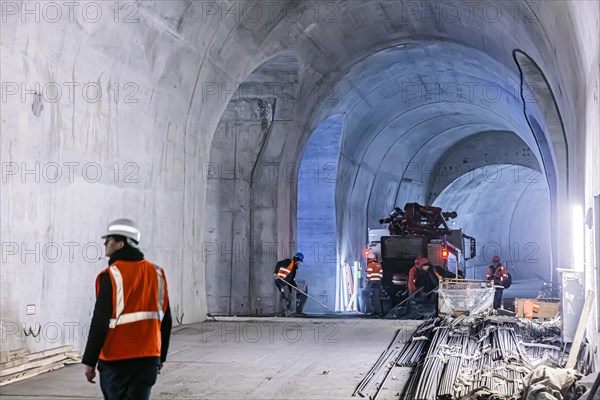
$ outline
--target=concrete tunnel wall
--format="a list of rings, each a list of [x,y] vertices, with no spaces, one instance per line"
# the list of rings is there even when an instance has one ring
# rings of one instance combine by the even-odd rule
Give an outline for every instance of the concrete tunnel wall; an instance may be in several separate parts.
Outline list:
[[[392,125],[398,115],[392,75],[385,76],[385,59],[401,61],[396,70],[422,68],[426,75],[404,75],[405,83],[463,82],[469,71],[478,74],[482,58],[499,66],[486,69],[504,83],[518,81],[511,50],[518,48],[532,56],[546,76],[562,118],[569,155],[568,167],[555,172],[568,176],[568,192],[563,190],[555,214],[567,226],[572,202],[583,203],[586,210],[600,191],[598,121],[598,4],[594,2],[481,3],[500,12],[494,19],[479,12],[469,14],[468,4],[458,4],[459,18],[432,16],[424,4],[390,1],[313,3],[279,2],[274,13],[263,12],[257,19],[224,13],[229,2],[217,3],[217,14],[207,13],[206,2],[170,1],[142,1],[111,10],[108,3],[95,3],[100,15],[63,12],[58,20],[51,20],[40,5],[39,18],[22,13],[21,3],[2,2],[2,126],[0,142],[3,169],[0,230],[2,234],[1,311],[4,348],[28,347],[33,351],[71,342],[81,349],[84,335],[69,338],[65,326],[87,324],[92,313],[94,276],[107,264],[98,258],[99,237],[109,220],[126,215],[139,220],[143,231],[142,248],[149,258],[166,268],[173,310],[184,323],[203,320],[207,311],[206,264],[207,181],[202,167],[209,161],[213,137],[236,88],[261,64],[279,54],[293,54],[299,63],[298,97],[288,103],[285,119],[275,118],[274,129],[288,134],[273,134],[271,159],[280,175],[286,163],[298,163],[308,136],[327,115],[346,112],[348,130],[344,133],[340,179],[336,199],[340,228],[354,237],[339,248],[348,257],[356,255],[358,244],[364,242],[368,220],[382,209],[407,197],[425,200],[425,183],[414,183],[401,190],[386,183],[398,178],[398,170],[373,169],[375,160],[394,165],[372,146],[363,167],[359,167],[372,133],[390,139],[412,126],[423,127],[414,137],[430,132],[429,141],[440,140],[444,132],[457,140],[489,129],[513,132],[524,140],[539,161],[539,153],[518,112],[510,106],[496,108],[491,115],[452,100],[426,104],[407,114],[401,127]],[[258,188],[269,193],[272,220],[264,230],[267,240],[289,244],[295,241],[297,184],[293,179]],[[22,337],[21,324],[26,326],[58,324],[63,334],[55,342]],[[595,279],[593,237],[586,230],[586,273]],[[407,160],[431,157],[427,147],[418,141],[415,148],[398,149]],[[426,66],[419,64],[420,58],[402,57],[391,49],[412,44],[430,63]],[[381,84],[361,85],[371,75],[352,74],[358,62],[380,74]],[[365,196],[349,195],[356,174],[357,187],[366,192],[377,173],[376,194]],[[534,112],[545,130],[545,107]],[[433,119],[454,119],[444,130]],[[451,75],[452,68],[465,65],[467,73]],[[36,304],[35,315],[26,315],[26,304]],[[428,57],[429,47],[445,57]],[[567,247],[558,254],[566,266]],[[97,102],[93,92],[98,86],[103,95]],[[461,52],[447,52],[441,42]],[[256,277],[258,286],[269,278]],[[588,287],[598,288],[592,278]]]
[[[446,210],[456,210],[458,217],[447,222],[452,229],[460,228],[467,234],[477,239],[477,257],[468,261],[466,274],[469,279],[484,279],[494,254],[500,256],[503,264],[508,267],[514,281],[534,278],[536,274],[550,279],[551,258],[550,253],[550,220],[549,193],[547,184],[540,172],[513,165],[496,165],[493,173],[480,168],[462,176],[449,185],[432,204]],[[534,298],[542,281],[532,290]]]

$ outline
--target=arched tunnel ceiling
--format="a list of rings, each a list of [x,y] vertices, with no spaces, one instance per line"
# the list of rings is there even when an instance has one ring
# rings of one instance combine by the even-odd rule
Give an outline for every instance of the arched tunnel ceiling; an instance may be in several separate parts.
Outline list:
[[[433,179],[428,182],[427,191],[427,203],[432,203],[450,184],[464,175],[471,173],[478,168],[482,168],[482,173],[491,176],[495,174],[499,164],[509,164],[517,167],[517,176],[527,174],[531,171],[540,172],[541,169],[537,160],[533,155],[531,150],[516,134],[509,132],[482,132],[464,139],[448,149],[438,158],[438,162],[432,170],[426,171],[431,173]]]
[[[478,50],[461,44],[441,40],[414,42],[396,45],[370,55],[343,72],[328,97],[313,114],[312,125],[325,115],[338,112],[344,115],[344,131],[340,153],[338,185],[336,189],[336,215],[341,257],[345,259],[360,248],[367,228],[379,227],[377,221],[396,205],[402,207],[407,201],[431,204],[439,193],[461,175],[486,166],[507,165],[522,166],[545,174],[539,148],[523,111],[522,90],[528,90],[521,81],[517,66],[511,67]],[[461,173],[448,180],[447,172],[436,169],[447,163],[461,163]],[[539,115],[544,114],[537,103],[531,101],[527,109]]]
[[[427,194],[438,173],[435,169],[441,158],[454,148],[457,152],[471,137],[478,136],[478,146],[495,147],[500,139],[514,141],[510,151],[500,151],[491,163],[518,164],[513,151],[515,145],[527,153],[526,162],[539,169],[539,151],[523,114],[520,94],[521,82],[515,72],[483,53],[456,43],[438,41],[434,42],[413,42],[395,46],[376,53],[364,59],[345,72],[331,95],[332,105],[323,104],[324,108],[344,113],[345,120],[340,162],[340,178],[337,190],[338,204],[344,211],[337,214],[340,221],[345,221],[341,213],[357,222],[363,220],[368,225],[377,220],[395,206],[414,201],[426,203],[433,201]],[[366,207],[367,213],[366,222],[363,214]],[[352,226],[345,229],[357,229]]]
[[[421,42],[397,46],[372,55],[351,68],[340,81],[335,89],[336,111],[345,112],[347,121],[342,150],[345,156],[360,163],[367,168],[388,171],[390,167],[385,158],[391,156],[394,166],[398,159],[398,152],[413,154],[432,140],[438,141],[441,134],[445,134],[443,143],[449,147],[468,136],[482,131],[499,130],[511,131],[519,134],[531,149],[536,147],[523,116],[519,91],[520,83],[517,75],[491,58],[473,49],[450,42]],[[431,154],[424,154],[430,160]]]

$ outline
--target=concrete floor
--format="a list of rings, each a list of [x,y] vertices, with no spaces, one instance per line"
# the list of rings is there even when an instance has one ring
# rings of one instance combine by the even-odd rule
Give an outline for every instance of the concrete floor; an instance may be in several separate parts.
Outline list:
[[[405,321],[358,319],[269,318],[245,319],[233,317],[178,327],[173,332],[169,358],[153,391],[152,399],[350,399],[357,385],[393,339],[396,332],[401,328],[403,337],[407,340],[422,321]],[[3,399],[75,399],[102,398],[98,382],[95,386],[86,382],[81,365],[72,365],[59,370],[0,388],[0,394]],[[395,374],[382,397],[393,398],[409,376],[400,371]]]

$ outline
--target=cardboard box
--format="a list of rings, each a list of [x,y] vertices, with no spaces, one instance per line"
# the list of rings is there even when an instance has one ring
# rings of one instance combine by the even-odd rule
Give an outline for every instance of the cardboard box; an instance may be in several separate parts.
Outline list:
[[[515,301],[515,310],[517,318],[525,318],[530,319],[535,318],[539,319],[550,318],[554,318],[559,313],[560,307],[560,300],[540,299],[521,299],[517,298]]]

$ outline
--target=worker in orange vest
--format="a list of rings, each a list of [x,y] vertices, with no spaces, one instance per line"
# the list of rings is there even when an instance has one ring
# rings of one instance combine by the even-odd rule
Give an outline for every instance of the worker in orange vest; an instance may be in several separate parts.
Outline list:
[[[507,268],[503,266],[498,255],[492,256],[492,265],[489,266],[487,271],[486,280],[493,280],[494,282],[495,293],[494,294],[494,301],[493,308],[497,309],[501,308],[502,304],[502,300],[505,282],[509,280]]]
[[[378,261],[374,253],[370,252],[367,257],[367,266],[366,271],[367,289],[369,294],[370,302],[369,311],[373,310],[373,314],[378,315],[383,315],[381,300],[380,301],[381,287],[381,281],[383,277],[383,273],[381,264]]]
[[[146,260],[139,249],[140,231],[136,223],[129,219],[117,219],[109,224],[106,234],[101,237],[105,239],[105,255],[109,258],[108,267],[99,274],[96,280],[96,300],[87,343],[82,361],[86,378],[90,383],[94,383],[96,364],[100,373],[100,386],[105,398],[109,400],[131,399],[142,400],[149,399],[152,388],[165,361],[169,345],[172,322],[169,304],[167,284],[164,270]]]
[[[295,279],[297,271],[305,256],[302,253],[299,252],[294,255],[292,259],[285,259],[278,262],[277,263],[274,270],[275,284],[281,295],[282,311],[285,317],[293,313],[296,306],[296,291],[291,289],[292,287],[296,288],[297,284]]]
[[[423,287],[423,294],[431,291],[437,288],[440,280],[446,277],[452,277],[452,274],[440,266],[433,266],[428,258],[415,258],[415,265],[409,270],[408,281],[408,286],[409,294],[413,294],[415,292],[421,287]]]

